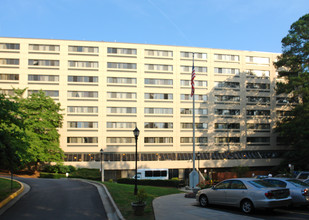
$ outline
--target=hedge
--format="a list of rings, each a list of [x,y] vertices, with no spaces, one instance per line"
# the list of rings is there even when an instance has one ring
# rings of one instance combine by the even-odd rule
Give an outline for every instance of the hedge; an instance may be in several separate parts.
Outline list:
[[[140,185],[158,186],[169,187],[175,187],[177,188],[181,187],[185,185],[183,180],[153,180],[144,179],[140,180],[137,180],[137,184]],[[129,178],[122,178],[117,180],[117,183],[126,184],[135,184],[135,179]]]
[[[51,173],[41,172],[39,177],[42,178],[49,178],[56,179],[65,178],[66,176],[65,174]]]
[[[69,174],[69,178],[78,178],[94,180],[101,180],[101,174],[99,169],[93,169],[81,168]]]

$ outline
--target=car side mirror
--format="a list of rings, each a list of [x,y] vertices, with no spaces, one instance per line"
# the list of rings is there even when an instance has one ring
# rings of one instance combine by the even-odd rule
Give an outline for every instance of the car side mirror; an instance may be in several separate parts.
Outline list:
[[[212,186],[211,189],[216,190],[215,186]]]

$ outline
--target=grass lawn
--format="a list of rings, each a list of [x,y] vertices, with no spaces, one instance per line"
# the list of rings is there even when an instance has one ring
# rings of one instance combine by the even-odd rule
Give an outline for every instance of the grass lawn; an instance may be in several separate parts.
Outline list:
[[[13,191],[11,191],[11,180],[2,178],[0,178],[0,201],[4,200],[6,198],[11,194],[15,192],[22,187],[21,186],[18,182],[13,181]]]
[[[124,218],[128,220],[149,220],[154,219],[154,216],[152,204],[153,199],[164,195],[180,193],[182,192],[175,188],[144,186],[138,186],[138,189],[144,189],[148,196],[146,201],[147,205],[146,204],[145,212],[143,216],[135,216],[133,210],[131,206],[131,202],[135,201],[134,190],[134,185],[105,182],[104,183],[113,198]]]

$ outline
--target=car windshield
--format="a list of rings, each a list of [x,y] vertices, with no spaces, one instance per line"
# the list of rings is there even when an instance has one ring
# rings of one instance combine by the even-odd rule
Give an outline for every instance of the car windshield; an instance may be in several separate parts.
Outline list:
[[[292,184],[297,187],[309,187],[309,184],[306,183],[296,179],[290,179],[286,180],[286,181]]]
[[[248,182],[250,183],[250,184],[258,188],[270,188],[275,187],[274,185],[268,182],[266,182],[262,180],[253,180]]]

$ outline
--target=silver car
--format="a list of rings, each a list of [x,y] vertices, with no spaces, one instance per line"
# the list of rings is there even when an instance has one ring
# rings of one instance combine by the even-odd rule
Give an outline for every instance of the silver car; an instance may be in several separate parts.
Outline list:
[[[291,178],[268,178],[263,180],[266,181],[279,187],[289,188],[292,199],[292,205],[295,206],[305,206],[309,205],[309,185],[306,183],[297,179]]]
[[[290,194],[289,189],[275,187],[274,185],[268,183],[263,180],[252,178],[237,178],[225,180],[219,183],[211,188],[201,190],[200,189],[196,195],[196,199],[200,204],[201,206],[205,207],[211,204],[215,204],[231,206],[240,207],[243,212],[248,214],[259,208],[264,208],[271,209],[279,207],[284,207],[289,206],[291,202],[291,198]]]

